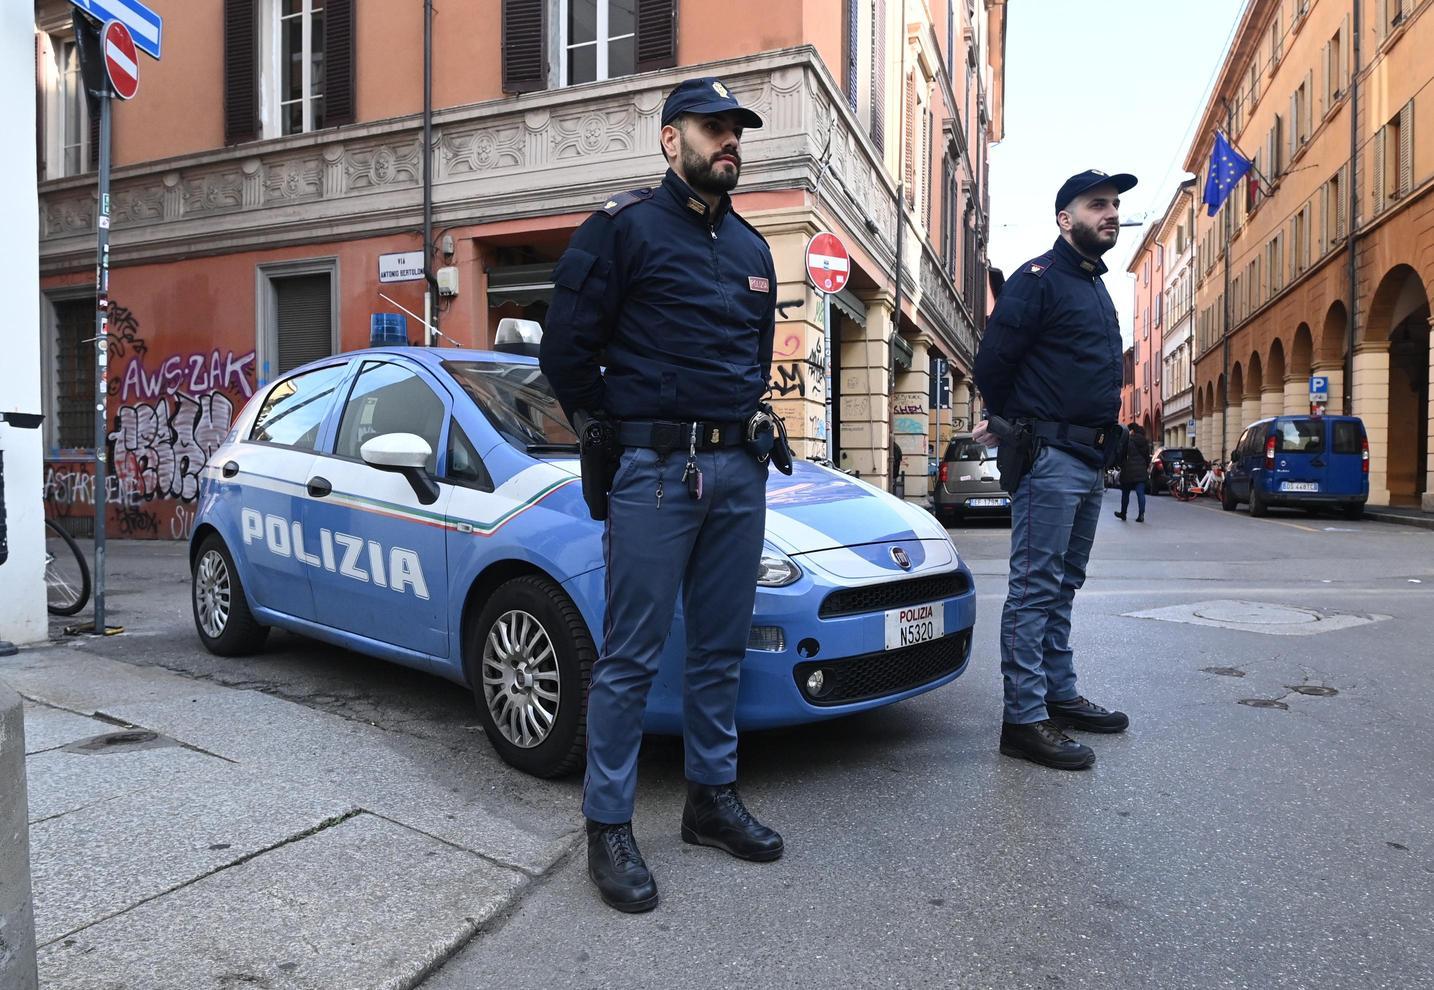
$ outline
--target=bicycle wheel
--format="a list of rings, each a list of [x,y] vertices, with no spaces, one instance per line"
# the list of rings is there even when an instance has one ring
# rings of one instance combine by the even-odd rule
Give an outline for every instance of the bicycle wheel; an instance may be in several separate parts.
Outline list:
[[[1172,496],[1177,500],[1183,502],[1190,501],[1194,497],[1189,488],[1187,481],[1182,477],[1173,481],[1169,489]]]
[[[71,536],[53,520],[45,519],[47,529],[45,578],[47,589],[47,608],[52,615],[73,616],[86,606],[91,594],[91,579],[88,565],[79,547]]]

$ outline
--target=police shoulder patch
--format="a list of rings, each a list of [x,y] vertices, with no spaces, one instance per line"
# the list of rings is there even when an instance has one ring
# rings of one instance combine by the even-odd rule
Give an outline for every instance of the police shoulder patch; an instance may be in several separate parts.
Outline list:
[[[650,188],[641,188],[613,194],[603,205],[602,211],[610,216],[615,216],[628,207],[651,198],[654,191]]]
[[[1037,277],[1041,277],[1049,267],[1053,259],[1049,253],[1033,259],[1025,264],[1022,269],[1023,272]]]

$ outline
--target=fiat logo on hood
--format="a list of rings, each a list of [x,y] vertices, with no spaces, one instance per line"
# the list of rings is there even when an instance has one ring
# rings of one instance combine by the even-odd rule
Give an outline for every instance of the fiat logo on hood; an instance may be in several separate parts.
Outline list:
[[[890,548],[890,556],[896,564],[904,570],[909,570],[911,566],[911,560],[905,549],[899,546],[894,546]]]

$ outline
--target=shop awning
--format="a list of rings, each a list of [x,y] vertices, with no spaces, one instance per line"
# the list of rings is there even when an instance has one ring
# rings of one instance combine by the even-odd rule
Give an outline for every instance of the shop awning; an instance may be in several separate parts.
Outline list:
[[[862,328],[866,328],[866,307],[849,289],[843,289],[831,295],[832,306]]]

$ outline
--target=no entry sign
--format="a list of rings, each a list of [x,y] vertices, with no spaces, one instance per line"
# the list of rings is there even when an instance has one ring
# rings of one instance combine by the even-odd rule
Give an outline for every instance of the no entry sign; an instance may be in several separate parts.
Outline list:
[[[137,92],[138,78],[137,50],[129,29],[120,21],[109,21],[101,31],[101,43],[106,71],[116,95],[125,100],[133,98]]]
[[[845,287],[850,271],[849,255],[844,245],[836,235],[826,232],[820,232],[812,237],[806,249],[806,265],[809,278],[816,289],[824,293],[834,293]]]

